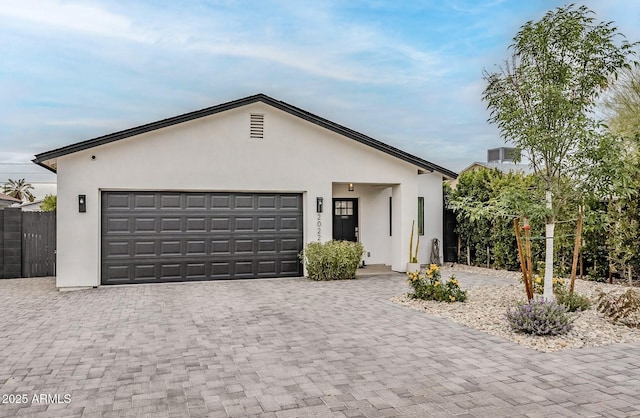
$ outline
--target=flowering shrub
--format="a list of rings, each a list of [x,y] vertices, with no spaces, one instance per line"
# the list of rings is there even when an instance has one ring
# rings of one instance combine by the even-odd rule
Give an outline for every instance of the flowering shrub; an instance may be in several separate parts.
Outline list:
[[[530,301],[519,305],[512,309],[508,309],[506,317],[512,329],[518,332],[542,336],[543,335],[560,335],[565,334],[571,330],[573,326],[574,317],[568,314],[567,308],[554,302],[549,302],[542,299]]]
[[[537,274],[533,278],[533,289],[534,293],[539,294],[543,294],[544,290],[544,277]],[[560,278],[553,278],[553,290],[554,294],[558,294],[563,292],[565,284],[564,279]],[[521,282],[523,281],[523,278],[520,278]]]
[[[407,272],[407,283],[412,286],[414,292],[409,294],[410,297],[419,299],[452,302],[464,302],[466,299],[466,292],[459,287],[459,283],[453,275],[446,283],[442,281],[439,267],[435,264],[431,264],[425,273],[415,272]]]

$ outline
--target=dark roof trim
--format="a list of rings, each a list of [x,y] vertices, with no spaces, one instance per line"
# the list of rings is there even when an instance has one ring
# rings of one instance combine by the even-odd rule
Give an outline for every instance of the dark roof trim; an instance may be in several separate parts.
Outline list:
[[[258,102],[262,102],[278,109],[339,134],[347,137],[431,172],[436,171],[448,177],[457,178],[457,173],[405,152],[375,139],[283,102],[274,99],[264,94],[255,95],[192,112],[143,125],[107,135],[98,137],[46,152],[35,155],[33,162],[56,173],[54,168],[44,164],[48,160],[130,137],[142,134],[181,123],[204,117]]]

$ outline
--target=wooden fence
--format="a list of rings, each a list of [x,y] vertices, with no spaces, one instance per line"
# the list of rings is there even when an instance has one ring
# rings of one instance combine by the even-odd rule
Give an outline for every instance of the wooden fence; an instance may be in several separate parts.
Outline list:
[[[0,211],[0,279],[5,278],[32,277],[53,276],[56,272],[56,215],[52,212],[24,212],[19,208],[5,208]]]

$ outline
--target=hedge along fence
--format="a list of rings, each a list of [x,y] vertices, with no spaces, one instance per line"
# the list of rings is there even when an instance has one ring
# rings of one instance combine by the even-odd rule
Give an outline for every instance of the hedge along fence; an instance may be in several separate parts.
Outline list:
[[[362,244],[358,242],[342,241],[331,241],[324,243],[314,242],[306,245],[300,255],[306,268],[308,277],[313,280],[328,280],[351,279],[356,278],[356,271],[359,265],[364,252]]]

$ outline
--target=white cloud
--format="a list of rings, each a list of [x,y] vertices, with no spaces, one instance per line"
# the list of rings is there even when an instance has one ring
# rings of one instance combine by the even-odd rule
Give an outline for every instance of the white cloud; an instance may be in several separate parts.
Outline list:
[[[153,42],[157,40],[157,36],[151,33],[136,28],[131,20],[124,16],[116,14],[89,4],[55,0],[3,0],[0,10],[0,15],[7,18],[30,22],[39,25],[52,26],[65,30],[115,38],[121,38],[139,42]]]
[[[93,119],[83,118],[81,119],[63,119],[49,120],[44,122],[45,125],[52,126],[60,126],[64,127],[66,126],[79,127],[102,128],[108,128],[113,126],[118,123],[118,120],[106,119]]]
[[[442,60],[435,53],[421,50],[370,25],[341,21],[327,5],[301,7],[294,2],[281,4],[285,16],[289,16],[290,27],[284,29],[273,24],[266,17],[262,23],[256,16],[247,16],[246,20],[238,21],[221,9],[202,16],[186,15],[175,18],[162,11],[149,10],[142,27],[132,13],[119,14],[94,4],[56,0],[5,0],[0,8],[0,16],[37,25],[42,30],[52,29],[148,44],[167,51],[181,51],[188,50],[215,55],[247,58],[276,63],[314,75],[342,81],[378,84],[399,84],[424,81],[442,73]]]

